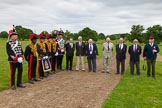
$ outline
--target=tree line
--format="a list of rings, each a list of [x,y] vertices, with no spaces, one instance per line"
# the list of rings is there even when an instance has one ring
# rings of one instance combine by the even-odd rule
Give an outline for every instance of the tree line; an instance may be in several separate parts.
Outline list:
[[[131,29],[130,33],[115,34],[107,35],[103,34],[105,33],[97,33],[97,31],[93,30],[88,27],[86,27],[81,30],[77,33],[71,33],[70,31],[66,30],[64,33],[64,37],[65,39],[74,38],[72,39],[77,40],[79,35],[83,37],[83,41],[87,41],[90,38],[92,38],[94,41],[103,40],[107,37],[109,36],[112,40],[116,40],[120,38],[121,37],[125,38],[127,40],[132,42],[135,38],[139,40],[140,43],[146,43],[148,41],[148,37],[152,35],[153,36],[155,37],[155,41],[158,43],[160,43],[162,40],[162,26],[160,25],[156,25],[149,27],[145,29],[143,25],[133,25],[131,28]],[[18,34],[19,34],[19,38],[20,40],[24,40],[29,38],[29,34],[33,33],[33,31],[31,29],[25,28],[21,26],[16,26],[15,28]],[[8,38],[8,32],[4,31],[0,32],[0,38]],[[46,31],[42,31],[43,33],[48,34],[48,32]],[[50,34],[52,33],[56,30],[54,30],[49,33]]]

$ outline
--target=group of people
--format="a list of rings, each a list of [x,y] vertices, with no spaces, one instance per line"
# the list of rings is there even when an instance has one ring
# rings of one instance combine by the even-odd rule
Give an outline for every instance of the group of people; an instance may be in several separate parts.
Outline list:
[[[88,44],[82,41],[82,37],[80,35],[78,38],[78,42],[74,43],[72,38],[70,38],[65,44],[65,40],[63,38],[63,31],[55,31],[51,34],[40,33],[39,35],[34,34],[34,33],[29,35],[29,39],[31,40],[31,44],[27,45],[24,52],[23,51],[20,41],[18,41],[18,35],[15,29],[9,31],[9,40],[6,44],[6,50],[8,55],[8,59],[10,66],[10,81],[11,89],[14,90],[18,87],[25,88],[25,85],[22,84],[22,80],[23,64],[22,65],[23,60],[26,60],[28,64],[28,81],[30,84],[34,84],[34,82],[40,81],[44,78],[48,77],[49,74],[53,74],[57,71],[64,71],[62,67],[62,64],[64,55],[66,55],[66,71],[73,71],[72,66],[73,68],[73,62],[74,52],[76,49],[76,56],[77,60],[76,67],[76,71],[80,70],[85,71],[84,61],[84,57],[87,56],[89,71],[89,72],[94,71],[92,72],[96,72],[96,57],[98,54],[98,50],[96,44],[94,44],[92,39],[89,39]],[[17,85],[16,83],[15,85],[15,77],[16,69],[18,69]],[[36,70],[38,71],[38,79],[37,77]],[[39,42],[37,42],[38,37],[39,38]],[[82,65],[82,67],[80,67],[80,62]]]
[[[158,54],[160,50],[158,46],[154,41],[154,37],[152,36],[149,37],[149,42],[144,46],[143,53],[143,57],[144,59],[147,63],[147,76],[150,77],[152,73],[152,76],[154,79],[155,77],[155,65],[157,57],[157,52]],[[136,65],[136,74],[139,75],[140,75],[140,57],[142,53],[142,49],[140,45],[137,43],[139,43],[137,39],[134,39],[133,42],[133,44],[128,48],[128,52],[130,56],[130,62],[129,60],[130,68],[130,74],[133,75],[134,73],[135,68],[134,68]],[[124,42],[124,39],[120,37],[119,42],[116,46],[116,74],[120,74],[123,75],[125,71],[125,63],[127,50],[127,46]],[[106,41],[103,45],[103,58],[104,68],[102,72],[106,72],[109,73],[110,71],[109,66],[111,59],[113,48],[113,43],[111,43],[109,36],[107,39],[106,37]],[[151,71],[152,69],[152,72]]]
[[[78,37],[78,42],[74,43],[72,38],[70,38],[65,44],[65,40],[63,38],[63,31],[55,31],[51,34],[48,34],[42,33],[37,36],[36,34],[31,34],[30,33],[29,38],[32,42],[28,45],[27,45],[24,52],[23,51],[21,44],[18,40],[18,35],[15,30],[15,29],[9,31],[9,40],[6,44],[6,50],[8,55],[8,59],[10,66],[10,81],[11,89],[14,90],[18,87],[25,88],[25,85],[22,84],[22,79],[23,65],[22,63],[24,59],[28,62],[28,80],[30,84],[34,84],[34,82],[40,81],[44,78],[48,76],[49,74],[53,74],[58,70],[63,71],[62,64],[64,55],[66,55],[66,71],[73,71],[73,62],[74,52],[76,49],[76,71],[85,71],[84,59],[85,55],[87,57],[88,65],[88,71],[91,72],[96,72],[96,59],[98,55],[98,50],[97,45],[92,41],[94,40],[90,39],[89,38],[88,43],[83,42],[81,36]],[[159,47],[154,42],[154,38],[151,36],[149,39],[149,43],[145,45],[143,52],[143,56],[145,60],[147,60],[148,69],[147,70],[147,75],[150,76],[150,69],[152,66],[152,76],[155,77],[155,65],[157,54],[159,51]],[[134,65],[136,65],[137,76],[138,75],[140,75],[140,56],[142,52],[142,49],[140,45],[138,45],[138,40],[134,39],[133,43],[134,44],[129,47],[128,51],[130,55],[130,73],[134,75]],[[119,42],[116,46],[116,70],[117,68],[116,74],[124,74],[125,68],[125,62],[127,49],[127,45],[124,43],[124,39],[120,37]],[[110,64],[111,58],[113,54],[114,45],[111,41],[109,37],[108,37],[103,45],[103,68],[102,72],[105,73],[110,73]],[[16,69],[18,69],[17,85],[16,83],[15,85],[15,77]],[[36,72],[37,69],[38,69],[38,77],[37,79]],[[39,38],[39,42],[37,42],[37,38]],[[80,64],[81,62],[81,66],[80,68]],[[38,68],[37,67],[37,63],[38,64]]]

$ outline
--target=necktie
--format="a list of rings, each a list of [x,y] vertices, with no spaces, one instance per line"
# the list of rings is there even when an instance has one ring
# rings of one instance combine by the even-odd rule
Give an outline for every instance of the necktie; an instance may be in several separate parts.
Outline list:
[[[110,50],[109,46],[109,42],[108,45],[108,52]]]
[[[92,51],[92,45],[90,43],[90,51]]]

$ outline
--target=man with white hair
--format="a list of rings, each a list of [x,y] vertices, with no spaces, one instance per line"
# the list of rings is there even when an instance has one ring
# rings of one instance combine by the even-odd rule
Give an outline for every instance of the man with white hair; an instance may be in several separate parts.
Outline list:
[[[125,70],[125,62],[127,49],[127,45],[125,44],[124,43],[124,39],[121,37],[119,40],[119,44],[116,45],[116,64],[117,70],[116,74],[120,74],[120,72],[122,76],[123,75]],[[121,69],[120,67],[121,65]]]
[[[77,58],[76,71],[80,70],[79,69],[80,62],[81,60],[82,67],[82,71],[85,71],[84,61],[85,51],[85,44],[82,40],[82,38],[80,35],[78,38],[78,42],[76,42],[76,60]]]
[[[139,75],[140,75],[140,57],[142,50],[140,45],[138,45],[138,40],[136,39],[133,40],[133,45],[129,46],[128,52],[130,55],[130,74],[133,75],[134,73],[134,65],[136,65],[136,74]]]
[[[106,41],[107,42],[103,43],[103,63],[104,67],[102,72],[105,73],[103,72],[109,73],[110,72],[109,68],[110,60],[112,55],[113,47],[114,46],[112,42],[111,44],[111,41],[109,37],[108,38],[107,36]]]
[[[87,46],[86,44],[86,49],[85,53],[87,57],[88,62],[88,66],[89,72],[94,71],[92,72],[96,72],[96,59],[98,55],[98,49],[95,43],[94,44],[92,39],[89,39]]]

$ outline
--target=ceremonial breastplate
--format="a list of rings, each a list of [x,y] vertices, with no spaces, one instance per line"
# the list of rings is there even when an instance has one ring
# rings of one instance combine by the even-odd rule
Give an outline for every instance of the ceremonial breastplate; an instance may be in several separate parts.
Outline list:
[[[17,56],[23,55],[22,54],[22,50],[21,43],[17,41],[12,42],[14,41],[10,41],[9,44],[11,47],[11,48],[15,54]]]

